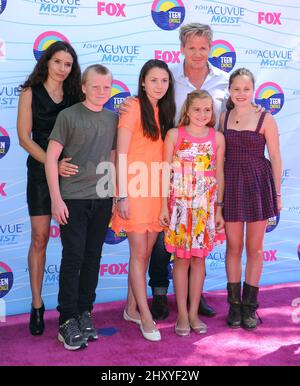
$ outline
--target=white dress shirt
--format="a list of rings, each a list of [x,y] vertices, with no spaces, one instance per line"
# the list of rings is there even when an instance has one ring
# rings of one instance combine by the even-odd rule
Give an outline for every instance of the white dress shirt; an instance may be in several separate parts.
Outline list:
[[[216,117],[216,123],[215,128],[218,129],[219,125],[219,120],[221,112],[226,109],[226,101],[229,95],[228,91],[228,87],[229,75],[225,72],[215,67],[208,63],[209,73],[206,78],[201,88],[202,89],[208,91],[211,95],[213,99],[214,103],[214,110]],[[185,76],[184,71],[184,60],[181,63],[175,66],[170,68],[174,77],[175,89],[176,114],[175,123],[177,124],[179,117],[181,108],[186,98],[187,94],[197,89],[189,80],[187,76]]]

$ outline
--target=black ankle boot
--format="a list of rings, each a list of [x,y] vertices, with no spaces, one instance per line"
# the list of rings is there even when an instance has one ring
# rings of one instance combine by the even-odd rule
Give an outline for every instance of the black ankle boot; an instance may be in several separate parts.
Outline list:
[[[245,281],[243,286],[242,305],[242,325],[245,329],[250,330],[255,330],[258,324],[258,320],[256,316],[256,311],[258,307],[257,298],[257,297],[259,289],[260,288],[249,285]]]
[[[151,312],[154,319],[158,320],[162,320],[166,319],[169,315],[168,305],[167,300],[167,295],[155,295],[154,293],[151,308]]]
[[[198,312],[200,314],[209,317],[214,317],[216,314],[215,310],[210,306],[207,304],[205,299],[203,295],[201,294],[200,302]]]
[[[34,308],[32,305],[31,310],[29,328],[32,335],[42,335],[44,331],[44,322],[43,317],[45,309],[44,304],[39,308]]]
[[[230,305],[228,314],[227,319],[227,325],[232,328],[238,328],[241,326],[242,320],[241,299],[241,282],[237,283],[227,283],[227,293],[228,291],[227,301]]]

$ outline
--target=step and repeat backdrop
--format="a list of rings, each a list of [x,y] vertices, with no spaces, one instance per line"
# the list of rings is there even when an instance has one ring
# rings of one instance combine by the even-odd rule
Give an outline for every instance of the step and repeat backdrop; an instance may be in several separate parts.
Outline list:
[[[144,62],[151,58],[162,59],[171,66],[182,61],[179,44],[179,27],[183,24],[195,21],[211,25],[214,32],[214,39],[209,60],[211,64],[228,73],[239,67],[247,67],[255,74],[256,80],[255,100],[270,110],[278,122],[283,160],[282,189],[284,208],[279,216],[269,220],[264,247],[264,268],[261,283],[265,284],[300,281],[300,155],[300,37],[299,33],[300,7],[298,0],[270,0],[266,1],[246,0],[212,1],[204,0],[158,0],[152,1],[130,0],[105,1],[89,0],[0,0],[0,316],[28,312],[31,301],[27,256],[30,240],[30,223],[26,202],[26,152],[19,146],[16,127],[17,108],[19,95],[18,86],[25,81],[43,50],[55,40],[68,40],[77,51],[82,70],[92,63],[102,63],[110,68],[114,76],[114,83],[108,108],[116,109],[125,97],[136,93],[138,73]],[[126,298],[129,251],[126,234],[116,235],[109,229],[104,247],[100,268],[96,302],[104,302]],[[52,221],[44,278],[43,299],[48,309],[56,307],[61,250],[59,226]],[[207,258],[207,275],[205,283],[205,290],[221,289],[226,287],[225,264],[225,245],[216,248]],[[170,292],[174,289],[171,281]]]

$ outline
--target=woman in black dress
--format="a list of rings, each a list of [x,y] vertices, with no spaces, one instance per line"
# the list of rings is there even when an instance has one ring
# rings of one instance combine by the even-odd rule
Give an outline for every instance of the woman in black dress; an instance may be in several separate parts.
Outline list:
[[[76,53],[70,44],[58,40],[46,49],[26,81],[20,86],[21,92],[19,100],[17,126],[20,145],[30,154],[27,160],[27,200],[31,224],[31,242],[28,255],[28,260],[32,297],[32,303],[29,328],[32,335],[41,335],[44,330],[43,314],[45,309],[41,296],[45,262],[46,249],[49,237],[51,214],[51,201],[44,169],[48,139],[54,125],[57,116],[60,111],[78,102],[81,97],[81,91],[80,84],[81,74]],[[76,166],[69,163],[70,159],[63,159],[60,163],[60,175],[66,177],[76,173]]]
[[[258,326],[255,312],[258,306],[257,298],[263,263],[263,243],[267,220],[277,215],[282,207],[281,196],[281,159],[277,123],[269,112],[258,112],[252,103],[254,92],[254,76],[248,69],[242,68],[232,72],[229,81],[229,87],[230,97],[227,104],[227,112],[221,115],[221,119],[226,145],[224,172],[225,183],[223,216],[225,221],[226,241],[226,263],[228,299],[230,306],[227,321],[228,326],[232,328],[243,327],[248,330],[253,330]],[[245,271],[245,278],[241,300],[242,255],[245,243],[247,259]],[[270,160],[263,155],[267,146]],[[246,234],[244,239],[244,229]]]

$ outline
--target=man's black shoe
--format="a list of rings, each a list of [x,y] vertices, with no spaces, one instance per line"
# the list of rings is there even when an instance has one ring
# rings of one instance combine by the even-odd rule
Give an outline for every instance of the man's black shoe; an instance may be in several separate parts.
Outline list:
[[[206,301],[203,295],[201,295],[201,297],[198,312],[200,314],[209,317],[213,317],[216,315],[216,311],[210,306],[206,303]]]
[[[153,298],[151,307],[151,311],[152,315],[155,320],[162,320],[166,319],[169,315],[169,313],[167,301],[167,295],[153,295]]]

